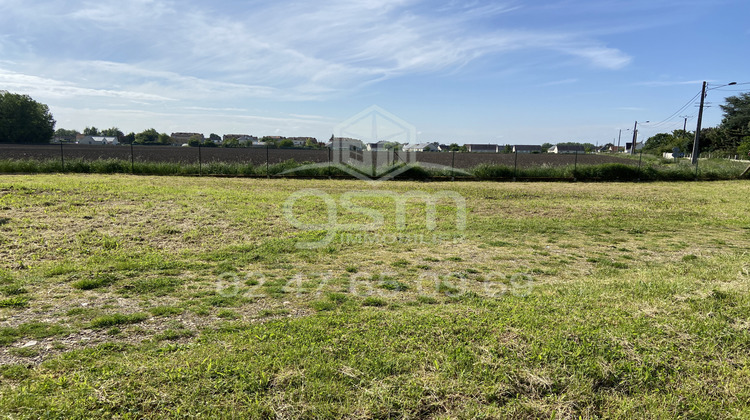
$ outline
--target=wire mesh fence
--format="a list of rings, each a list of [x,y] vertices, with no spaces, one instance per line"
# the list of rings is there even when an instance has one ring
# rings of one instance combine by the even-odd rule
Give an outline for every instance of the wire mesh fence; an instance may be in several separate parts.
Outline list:
[[[111,173],[203,175],[315,177],[336,177],[351,178],[351,171],[341,170],[341,162],[336,159],[336,152],[329,149],[288,149],[257,147],[236,148],[127,145],[110,146],[66,144],[33,145],[15,144],[1,144],[0,149],[0,172],[100,172]],[[642,154],[627,158],[614,154],[593,154],[418,152],[409,161],[403,152],[391,152],[385,164],[392,167],[404,166],[406,162],[417,164],[401,174],[398,178],[415,179],[580,180],[696,179],[702,173],[683,165],[664,166],[669,160],[649,157],[644,163]],[[743,168],[729,170],[724,168],[722,173],[712,175],[704,171],[712,179],[728,179],[739,176]],[[378,152],[358,151],[358,157],[364,162],[376,162]]]

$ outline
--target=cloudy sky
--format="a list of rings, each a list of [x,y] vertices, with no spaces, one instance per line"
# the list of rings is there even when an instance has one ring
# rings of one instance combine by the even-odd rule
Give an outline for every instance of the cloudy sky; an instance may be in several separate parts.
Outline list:
[[[683,116],[689,116],[688,126],[695,128],[696,100],[703,80],[709,80],[710,91],[704,126],[720,122],[723,97],[750,90],[750,84],[720,87],[729,82],[750,83],[750,3],[746,0],[527,0],[523,1],[389,0],[336,0],[315,2],[247,0],[138,0],[54,1],[0,0],[0,89],[25,94],[49,105],[59,128],[117,127],[126,132],[155,128],[161,132],[183,131],[208,133],[329,137],[338,123],[375,104],[417,127],[420,141],[527,144],[564,141],[609,142],[638,119],[642,136],[682,128]]]

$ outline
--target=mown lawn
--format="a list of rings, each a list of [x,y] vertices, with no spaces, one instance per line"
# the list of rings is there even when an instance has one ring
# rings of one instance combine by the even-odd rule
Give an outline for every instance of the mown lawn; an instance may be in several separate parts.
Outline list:
[[[13,418],[172,418],[195,417],[281,418],[750,418],[750,184],[746,181],[693,183],[435,183],[284,180],[147,177],[120,175],[0,176],[0,414]],[[435,199],[434,213],[423,202]]]

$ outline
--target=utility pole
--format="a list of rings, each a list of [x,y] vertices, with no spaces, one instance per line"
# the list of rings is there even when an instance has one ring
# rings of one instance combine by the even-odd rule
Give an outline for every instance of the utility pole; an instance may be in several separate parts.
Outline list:
[[[687,132],[686,131],[686,127],[687,119],[690,117],[688,116],[679,116],[685,119],[684,120],[683,131]]]
[[[691,163],[694,165],[698,163],[700,134],[701,129],[704,101],[706,94],[706,89],[707,85],[706,81],[703,81],[702,88],[699,110],[697,122],[697,126],[695,134]]]
[[[631,155],[634,155],[635,153],[637,137],[637,121],[635,121],[633,132],[633,138],[631,146]]]

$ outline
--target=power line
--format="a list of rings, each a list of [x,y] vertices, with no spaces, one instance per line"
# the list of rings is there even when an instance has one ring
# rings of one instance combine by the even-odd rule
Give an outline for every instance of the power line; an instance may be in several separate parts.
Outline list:
[[[701,94],[701,92],[699,92],[691,98],[686,104],[681,107],[671,115],[660,122],[651,125],[651,127],[655,128],[671,120],[680,113],[686,110]]]

